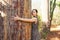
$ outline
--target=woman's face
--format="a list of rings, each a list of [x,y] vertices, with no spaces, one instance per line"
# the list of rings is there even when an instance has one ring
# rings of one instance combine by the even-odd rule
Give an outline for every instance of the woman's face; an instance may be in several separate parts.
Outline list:
[[[34,16],[38,15],[37,14],[37,13],[34,9],[32,12],[33,17]]]

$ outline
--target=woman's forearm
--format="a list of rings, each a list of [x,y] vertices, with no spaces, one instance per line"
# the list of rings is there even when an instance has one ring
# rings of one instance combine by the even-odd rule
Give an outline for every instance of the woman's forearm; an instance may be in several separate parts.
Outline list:
[[[29,19],[23,18],[19,18],[20,21],[29,22],[35,22],[35,20],[33,19]]]

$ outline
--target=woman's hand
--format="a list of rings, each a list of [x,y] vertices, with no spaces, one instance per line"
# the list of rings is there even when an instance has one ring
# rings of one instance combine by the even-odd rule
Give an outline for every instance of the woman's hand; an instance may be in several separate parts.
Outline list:
[[[14,16],[14,21],[17,21],[21,18],[17,16],[15,18]]]

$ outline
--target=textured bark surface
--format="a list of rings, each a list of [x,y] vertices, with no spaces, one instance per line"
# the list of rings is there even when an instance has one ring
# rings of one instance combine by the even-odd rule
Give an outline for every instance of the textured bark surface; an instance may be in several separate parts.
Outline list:
[[[30,6],[32,6],[30,4],[31,0],[0,0],[0,11],[4,12],[3,13],[7,15],[8,16],[3,17],[5,18],[0,17],[0,24],[1,22],[0,29],[0,40],[30,40],[31,38],[31,27],[30,23],[26,23],[18,21],[19,22],[15,22],[11,20],[11,17],[14,16],[18,15],[19,17],[26,18],[30,18],[31,14],[30,16],[30,10],[31,10]]]

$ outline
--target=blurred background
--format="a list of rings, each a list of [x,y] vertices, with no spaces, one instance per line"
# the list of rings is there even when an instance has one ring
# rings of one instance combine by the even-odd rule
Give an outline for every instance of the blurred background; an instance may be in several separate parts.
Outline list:
[[[46,40],[47,35],[48,33],[52,31],[56,32],[56,30],[59,31],[60,31],[60,30],[58,30],[60,27],[60,0],[32,0],[31,3],[32,10],[33,9],[37,9],[38,11],[39,21],[40,19],[39,31],[41,35],[41,39],[44,40],[42,39]],[[54,28],[54,30],[51,28],[55,27],[57,28]],[[48,28],[48,29],[47,30],[47,28]],[[50,29],[51,29],[51,30],[50,31]],[[50,34],[51,34],[52,33],[50,33]]]

